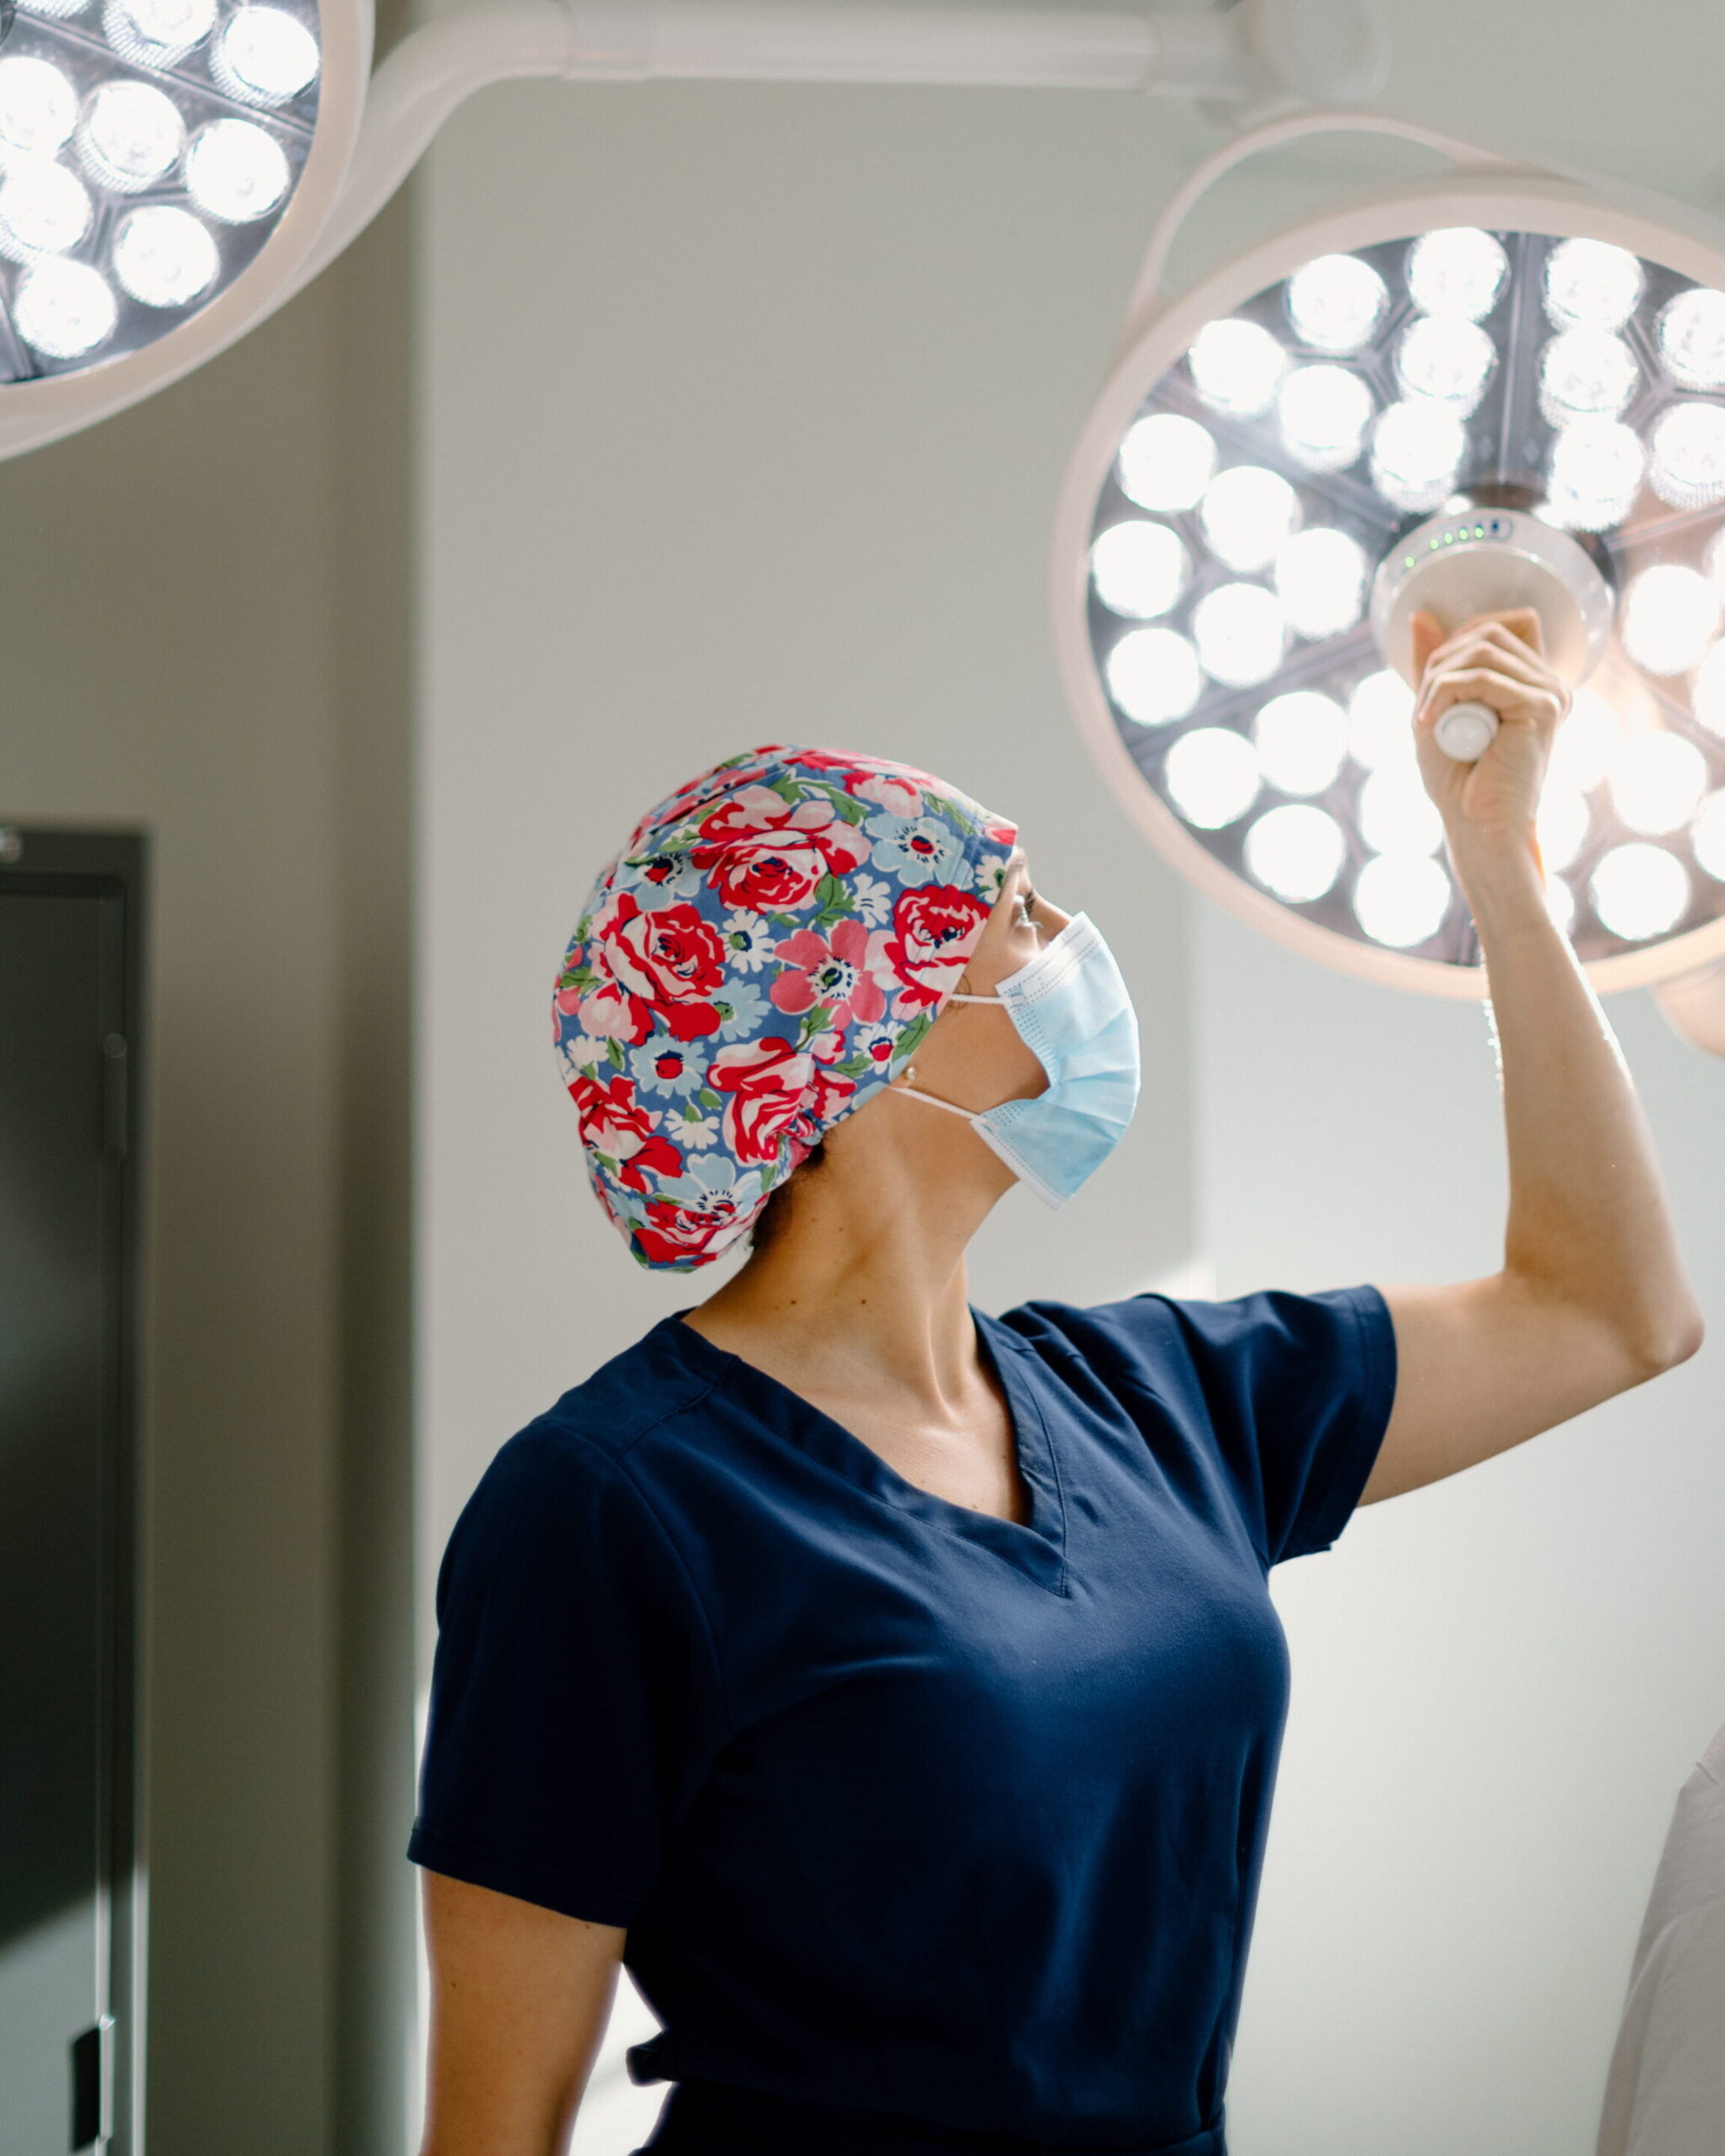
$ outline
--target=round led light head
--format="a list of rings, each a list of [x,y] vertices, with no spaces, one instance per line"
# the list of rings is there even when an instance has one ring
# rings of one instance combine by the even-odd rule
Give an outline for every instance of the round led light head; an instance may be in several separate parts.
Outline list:
[[[350,162],[369,80],[372,18],[370,0],[23,0],[0,57],[0,458],[69,434],[174,380],[233,341],[289,294],[327,227]]]
[[[1426,611],[1450,634],[1475,616],[1530,608],[1574,701],[1554,742],[1540,824],[1551,912],[1601,988],[1665,979],[1725,953],[1725,255],[1625,212],[1606,214],[1533,174],[1489,174],[1399,183],[1298,232],[1268,239],[1171,304],[1147,300],[1073,460],[1056,544],[1059,649],[1073,705],[1122,802],[1169,858],[1199,886],[1279,939],[1349,971],[1445,995],[1483,994],[1478,942],[1414,753],[1411,618]],[[1456,711],[1441,747],[1465,762],[1497,752],[1495,713]]]
[[[1373,580],[1369,617],[1374,638],[1384,660],[1411,683],[1414,675],[1409,624],[1415,611],[1431,613],[1449,634],[1477,614],[1528,607],[1539,615],[1546,657],[1574,683],[1589,675],[1607,648],[1614,619],[1614,593],[1597,562],[1576,539],[1523,511],[1480,508],[1431,516],[1395,542],[1380,562]]]

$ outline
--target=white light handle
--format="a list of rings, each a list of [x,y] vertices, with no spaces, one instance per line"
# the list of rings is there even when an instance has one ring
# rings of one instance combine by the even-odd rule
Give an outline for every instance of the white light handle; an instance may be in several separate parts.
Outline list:
[[[1469,701],[1452,704],[1435,723],[1434,735],[1438,747],[1452,760],[1465,763],[1474,763],[1486,752],[1500,728],[1499,714],[1484,703]]]

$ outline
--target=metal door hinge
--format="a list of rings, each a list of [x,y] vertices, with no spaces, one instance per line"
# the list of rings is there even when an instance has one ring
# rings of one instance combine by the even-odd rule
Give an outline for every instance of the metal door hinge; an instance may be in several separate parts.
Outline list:
[[[76,2152],[107,2142],[113,2131],[113,2019],[105,2015],[74,2040],[70,2048],[71,2100],[70,2150]]]

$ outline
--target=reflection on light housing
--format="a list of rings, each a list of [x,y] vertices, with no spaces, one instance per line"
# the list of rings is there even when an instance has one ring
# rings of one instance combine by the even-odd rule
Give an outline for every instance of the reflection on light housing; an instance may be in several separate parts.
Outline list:
[[[234,0],[24,0],[0,59],[0,384],[74,371],[132,353],[174,330],[227,289],[268,242],[297,186],[316,127],[321,57],[316,0],[279,6],[234,4]]]

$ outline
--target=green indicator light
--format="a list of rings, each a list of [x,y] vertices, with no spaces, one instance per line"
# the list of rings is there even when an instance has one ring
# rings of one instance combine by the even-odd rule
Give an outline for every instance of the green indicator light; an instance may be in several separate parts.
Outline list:
[[[1443,536],[1443,544],[1447,545],[1452,544],[1455,535],[1452,532],[1445,532]]]
[[[1410,569],[1415,565],[1416,557],[1411,554],[1405,557],[1404,567]]]
[[[1436,551],[1440,544],[1438,537],[1435,536],[1428,542],[1430,551]]]
[[[1481,538],[1485,536],[1485,530],[1483,526],[1476,526],[1474,529],[1474,537]]]

